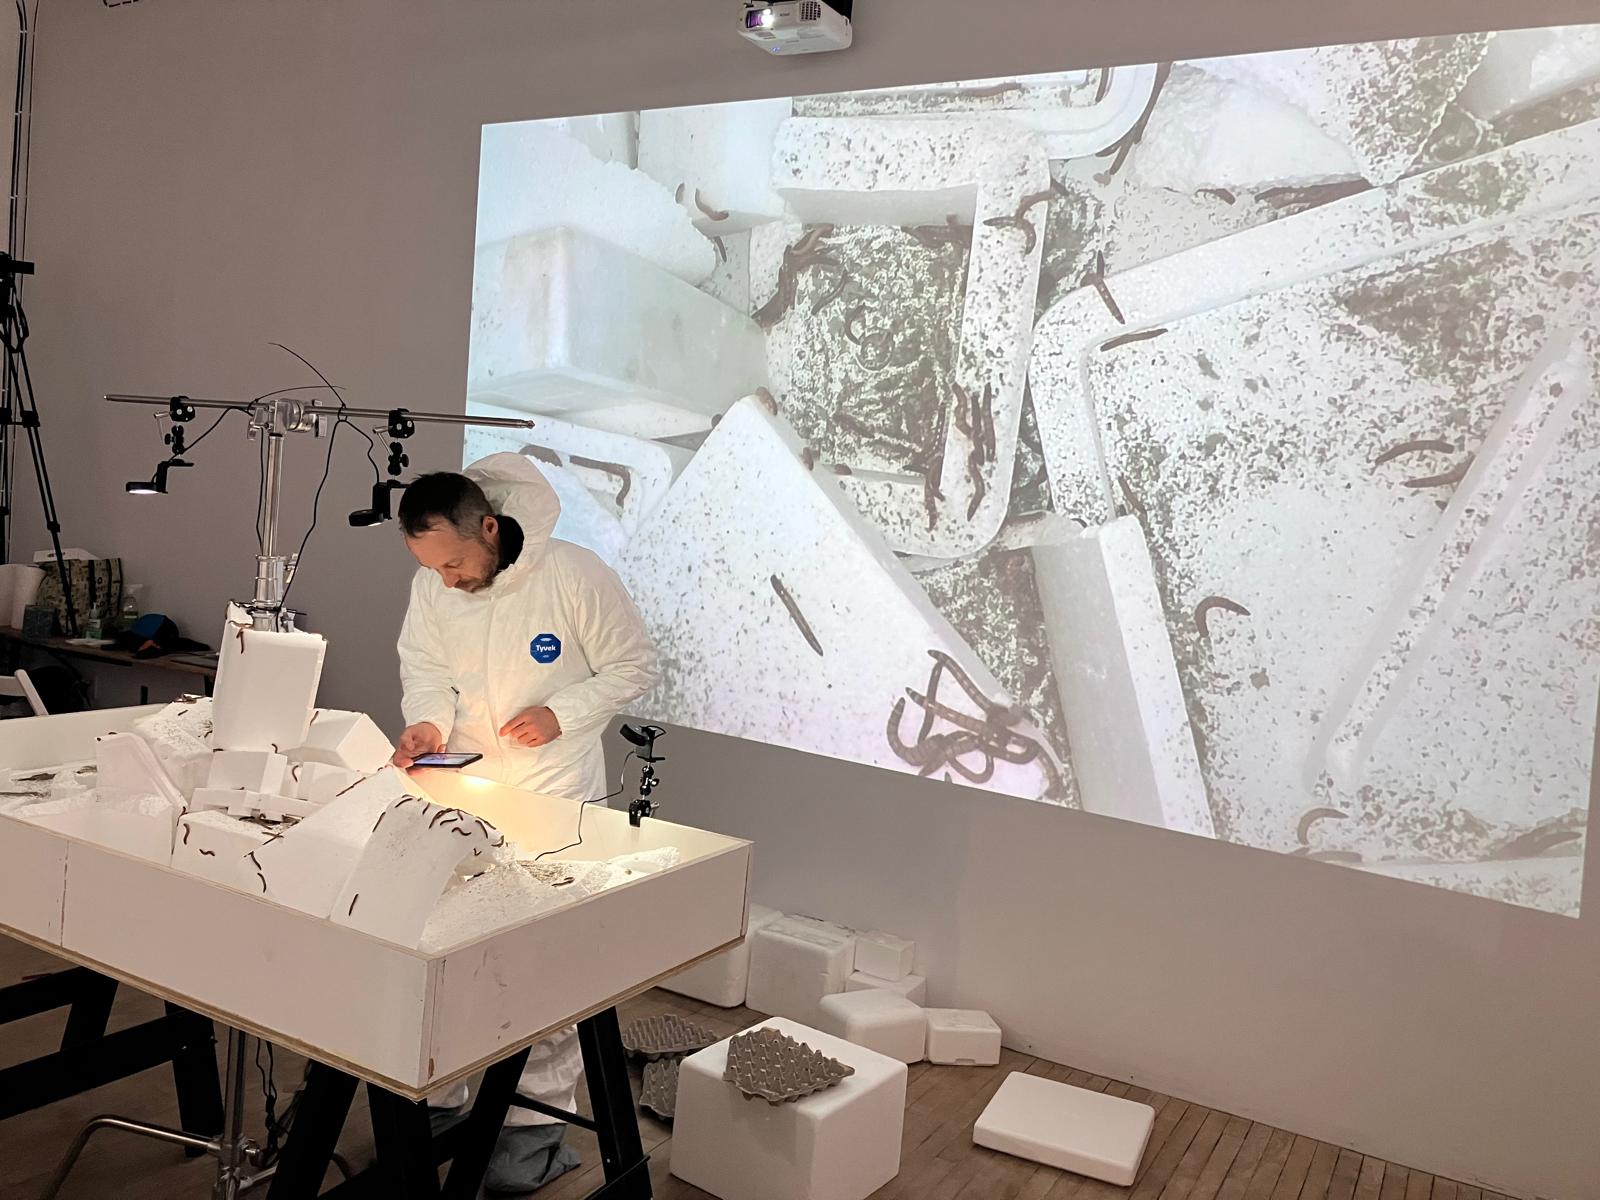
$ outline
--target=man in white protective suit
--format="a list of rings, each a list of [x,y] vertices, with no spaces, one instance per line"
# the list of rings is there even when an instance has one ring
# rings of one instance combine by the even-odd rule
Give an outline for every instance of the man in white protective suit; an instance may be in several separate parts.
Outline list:
[[[404,494],[398,516],[409,549],[419,563],[399,644],[405,721],[394,763],[407,768],[421,755],[445,749],[484,755],[469,771],[498,782],[584,802],[608,795],[601,736],[610,720],[655,685],[658,661],[641,619],[617,575],[594,552],[551,536],[561,509],[556,494],[535,465],[517,454],[501,453],[482,459],[462,473],[421,476]],[[531,1191],[577,1165],[577,1155],[562,1143],[566,1125],[523,1108],[511,1110],[484,1185],[500,1195]],[[534,1046],[517,1091],[523,1096],[572,1112],[583,1065],[575,1027]],[[435,1098],[436,1107],[460,1107],[468,1098],[460,1088],[453,1096]]]

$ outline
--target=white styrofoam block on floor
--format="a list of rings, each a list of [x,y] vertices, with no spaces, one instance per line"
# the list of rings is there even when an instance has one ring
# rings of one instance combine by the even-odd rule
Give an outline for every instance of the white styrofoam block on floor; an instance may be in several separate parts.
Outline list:
[[[303,762],[292,764],[290,770],[290,790],[292,794],[304,800],[319,804],[332,800],[361,781],[368,773],[322,762]]]
[[[609,242],[694,286],[713,271],[717,257],[712,243],[698,231],[669,188],[621,161],[604,161],[593,152],[592,142],[560,121],[531,121],[483,127],[475,244],[480,246],[565,225]]]
[[[750,934],[749,979],[746,1004],[757,1012],[815,1024],[821,997],[842,992],[853,961],[854,937],[822,923],[783,917]]]
[[[230,619],[224,631],[214,698],[214,745],[223,749],[285,752],[306,740],[327,644],[320,635],[255,630]]]
[[[365,774],[376,772],[390,762],[395,747],[366,713],[320,709],[313,714],[305,741],[288,754],[296,763],[317,763],[344,768]]]
[[[639,114],[638,167],[676,195],[682,187],[680,202],[701,232],[711,236],[745,229],[783,217],[784,201],[775,191],[766,164],[771,161],[778,128],[792,113],[793,101],[787,97],[736,103],[646,110]]]
[[[1133,1183],[1154,1123],[1155,1111],[1151,1106],[1016,1071],[1009,1075],[975,1125],[974,1142],[978,1145],[1125,1187]]]
[[[835,1086],[792,1103],[776,1105],[749,1098],[722,1078],[729,1057],[727,1039],[684,1060],[680,1072],[670,1173],[722,1200],[863,1200],[899,1174],[908,1071],[904,1063],[792,1021],[775,1018],[755,1028],[776,1030],[854,1068],[854,1073]]]
[[[275,838],[282,831],[218,811],[193,811],[180,817],[171,858],[173,868],[246,892],[260,892],[256,869],[247,856]]]
[[[746,935],[739,944],[715,955],[671,977],[660,985],[667,990],[721,1007],[729,1008],[744,1005],[748,994],[750,939],[754,932],[780,918],[782,914],[776,910],[751,904],[748,911]]]
[[[915,947],[914,941],[879,931],[857,932],[854,969],[889,981],[901,980],[914,970]]]
[[[851,992],[870,990],[884,991],[904,998],[919,1006],[925,1003],[928,983],[923,975],[909,974],[898,980],[887,980],[866,972],[856,971],[847,978],[845,990]]]
[[[924,1009],[927,1031],[925,1053],[929,1062],[944,1065],[990,1066],[999,1064],[1002,1030],[987,1012],[976,1010]]]
[[[284,755],[266,751],[219,750],[213,754],[206,784],[207,789],[241,789],[260,792],[280,793],[284,791],[289,765],[288,760]]]
[[[545,414],[556,414],[594,428],[649,438],[683,435],[709,429],[712,417],[767,382],[765,337],[750,317],[641,258],[576,229],[562,228],[481,246],[476,258],[467,387],[469,399]]]
[[[867,989],[826,996],[819,1001],[819,1029],[908,1064],[922,1060],[925,1050],[927,1023],[923,1010],[916,1004],[897,994],[879,989]]]

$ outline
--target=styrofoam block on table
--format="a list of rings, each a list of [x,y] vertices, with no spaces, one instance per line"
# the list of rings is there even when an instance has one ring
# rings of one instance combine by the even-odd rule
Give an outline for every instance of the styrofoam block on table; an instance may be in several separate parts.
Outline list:
[[[84,792],[61,799],[46,799],[11,810],[9,815],[38,826],[82,839],[125,854],[163,865],[170,862],[176,821],[182,810],[156,795],[132,793],[103,795],[94,792]]]
[[[893,994],[920,1006],[925,1002],[927,991],[926,977],[911,973],[898,980],[886,980],[866,972],[856,971],[846,979],[845,992],[875,990]]]
[[[189,806],[195,811],[219,811],[236,818],[261,817],[271,821],[281,821],[286,818],[301,819],[316,811],[321,805],[306,800],[270,792],[238,788],[198,788],[193,794]]]
[[[1124,1187],[1132,1185],[1154,1123],[1155,1110],[1150,1106],[1021,1072],[1011,1072],[973,1128],[975,1144]]]
[[[284,755],[266,751],[219,750],[213,754],[206,784],[207,789],[241,789],[259,792],[280,793],[284,791],[289,767],[288,759]]]
[[[230,620],[224,631],[214,698],[214,745],[224,749],[284,752],[305,742],[326,652],[326,642],[320,635],[254,630]]]
[[[117,733],[98,738],[96,744],[97,790],[105,800],[132,797],[156,797],[176,811],[184,809],[186,799],[163,769],[150,746],[138,735],[130,733]]]
[[[301,799],[318,804],[325,803],[360,782],[368,773],[322,762],[303,762],[293,764],[290,769],[290,791]]]
[[[565,225],[609,242],[694,286],[711,274],[717,258],[712,244],[696,228],[669,188],[621,161],[604,161],[558,122],[532,121],[483,127],[475,244],[480,246]]]
[[[395,752],[393,745],[367,713],[320,709],[314,712],[304,742],[288,753],[291,760],[300,763],[317,763],[340,767],[366,774],[376,772],[389,763]]]
[[[880,931],[861,931],[856,934],[854,969],[884,980],[895,981],[902,979],[914,970],[915,941]]]
[[[560,228],[481,246],[476,258],[467,390],[469,398],[547,414],[560,414],[594,428],[648,438],[680,435],[709,429],[712,417],[766,382],[765,338],[754,320],[645,260],[574,228]]]
[[[936,1064],[986,1066],[997,1065],[1000,1057],[1002,1033],[999,1026],[988,1013],[978,1010],[924,1009],[927,1030],[925,1051],[928,1061]]]
[[[746,1004],[749,976],[750,936],[783,915],[776,910],[751,904],[748,912],[746,936],[737,945],[719,953],[671,977],[660,985],[667,990],[724,1008],[737,1007]]]
[[[639,114],[638,167],[676,195],[697,227],[708,236],[742,230],[783,217],[784,201],[773,188],[769,170],[762,169],[771,159],[779,125],[793,113],[789,97],[728,104],[645,110]]]
[[[680,1071],[671,1166],[671,1174],[723,1200],[863,1200],[898,1174],[905,1112],[907,1068],[902,1062],[789,1020],[774,1019],[755,1028],[774,1029],[854,1068],[854,1073],[836,1085],[792,1103],[777,1105],[746,1097],[722,1078],[729,1058],[727,1039],[682,1061]]]
[[[906,1063],[922,1061],[925,1050],[927,1023],[923,1010],[915,1003],[895,993],[875,988],[824,996],[819,1002],[819,1029]]]
[[[208,697],[177,700],[157,713],[134,720],[132,729],[148,743],[165,771],[184,796],[205,784],[211,767],[212,745],[213,701]]]
[[[281,830],[218,811],[194,811],[180,817],[171,857],[171,867],[246,892],[260,892],[256,868],[246,857],[278,836]]]
[[[749,934],[749,976],[746,1004],[755,1011],[815,1024],[821,997],[842,992],[853,961],[854,947],[853,936],[822,924],[782,917]]]

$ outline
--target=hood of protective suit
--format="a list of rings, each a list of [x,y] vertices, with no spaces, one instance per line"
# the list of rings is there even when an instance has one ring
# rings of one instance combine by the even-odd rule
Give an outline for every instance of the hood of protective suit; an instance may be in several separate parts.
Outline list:
[[[522,529],[524,542],[517,560],[502,571],[481,595],[491,592],[508,577],[526,572],[544,556],[561,511],[559,498],[537,466],[521,455],[505,452],[487,456],[466,468],[463,474],[478,484],[496,513],[512,518]]]

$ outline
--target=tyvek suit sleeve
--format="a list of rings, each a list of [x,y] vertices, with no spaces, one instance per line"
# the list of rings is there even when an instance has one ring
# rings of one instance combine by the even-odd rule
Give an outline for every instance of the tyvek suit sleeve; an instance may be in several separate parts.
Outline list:
[[[563,736],[576,736],[597,730],[652,688],[659,677],[656,652],[637,610],[617,575],[595,555],[587,554],[567,566],[563,583],[567,589],[569,609],[581,651],[594,675],[555,693],[546,703],[558,720]]]
[[[403,694],[402,706],[403,718],[408,726],[424,722],[433,723],[447,742],[453,729],[457,698],[450,670],[444,657],[432,609],[424,590],[426,579],[420,571],[413,581],[410,599],[398,646]]]

